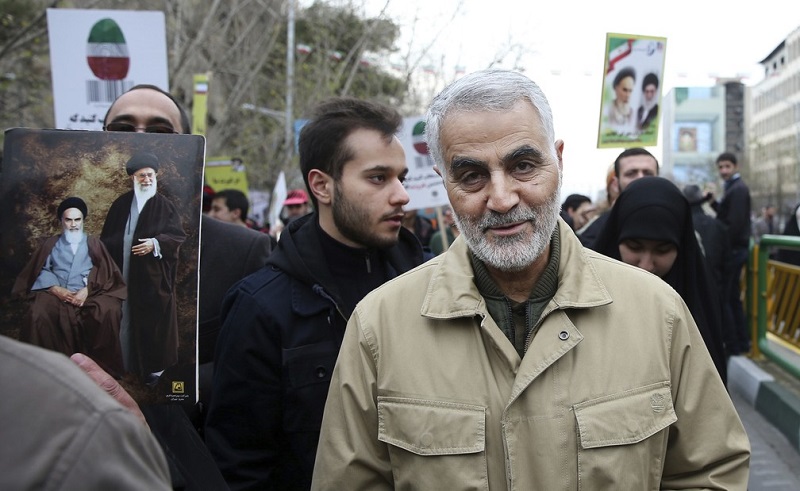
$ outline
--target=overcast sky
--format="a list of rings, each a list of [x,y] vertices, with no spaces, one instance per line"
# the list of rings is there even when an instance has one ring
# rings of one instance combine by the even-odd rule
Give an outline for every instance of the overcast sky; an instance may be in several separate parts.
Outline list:
[[[605,40],[607,32],[666,37],[667,43],[663,95],[676,86],[713,86],[716,78],[741,76],[747,85],[756,85],[763,77],[759,62],[800,25],[799,7],[786,0],[761,0],[757,2],[734,2],[719,0],[672,0],[668,2],[613,2],[566,0],[543,2],[527,0],[463,0],[457,10],[458,0],[389,0],[388,15],[402,26],[404,37],[400,47],[406,50],[410,42],[417,50],[428,44],[435,35],[439,35],[430,52],[431,60],[446,67],[461,66],[468,72],[486,68],[497,55],[513,45],[522,58],[509,55],[501,66],[511,68],[516,65],[541,86],[548,97],[554,112],[556,137],[565,140],[563,196],[576,191],[594,197],[605,185],[605,172],[620,150],[596,148]],[[375,15],[387,1],[367,0],[367,13]],[[660,145],[649,149],[661,159]]]

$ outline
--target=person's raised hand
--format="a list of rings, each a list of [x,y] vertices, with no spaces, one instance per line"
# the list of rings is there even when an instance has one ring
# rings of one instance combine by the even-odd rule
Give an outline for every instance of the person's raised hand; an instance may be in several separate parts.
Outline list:
[[[75,353],[69,358],[76,364],[103,390],[112,397],[141,421],[145,426],[149,428],[143,414],[138,405],[119,383],[110,375],[106,372],[93,360],[89,357],[81,353]]]

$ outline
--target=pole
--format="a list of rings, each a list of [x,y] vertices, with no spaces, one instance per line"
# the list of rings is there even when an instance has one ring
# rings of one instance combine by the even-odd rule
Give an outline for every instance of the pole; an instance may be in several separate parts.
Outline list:
[[[294,152],[293,125],[293,102],[295,47],[295,4],[296,0],[288,0],[287,31],[287,55],[286,81],[287,85],[286,89],[285,130],[286,166],[291,165]]]

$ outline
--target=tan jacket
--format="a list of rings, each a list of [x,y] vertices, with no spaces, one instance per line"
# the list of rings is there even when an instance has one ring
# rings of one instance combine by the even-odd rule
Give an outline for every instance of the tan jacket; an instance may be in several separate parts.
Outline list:
[[[312,490],[346,490],[404,489],[409,490],[564,490],[747,489],[750,448],[746,434],[685,304],[660,278],[585,249],[562,220],[558,291],[546,308],[534,339],[523,360],[492,319],[476,288],[465,242],[459,237],[448,252],[374,291],[359,304],[349,322],[327,398]]]

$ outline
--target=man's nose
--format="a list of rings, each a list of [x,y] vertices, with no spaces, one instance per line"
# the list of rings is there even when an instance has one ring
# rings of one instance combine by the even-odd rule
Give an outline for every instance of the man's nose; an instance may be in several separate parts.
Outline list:
[[[492,173],[488,187],[488,195],[487,207],[493,211],[500,213],[506,213],[519,203],[519,196],[516,180],[502,172]]]
[[[393,206],[404,206],[411,200],[406,189],[402,182],[398,179],[393,186],[390,197],[390,201]]]

